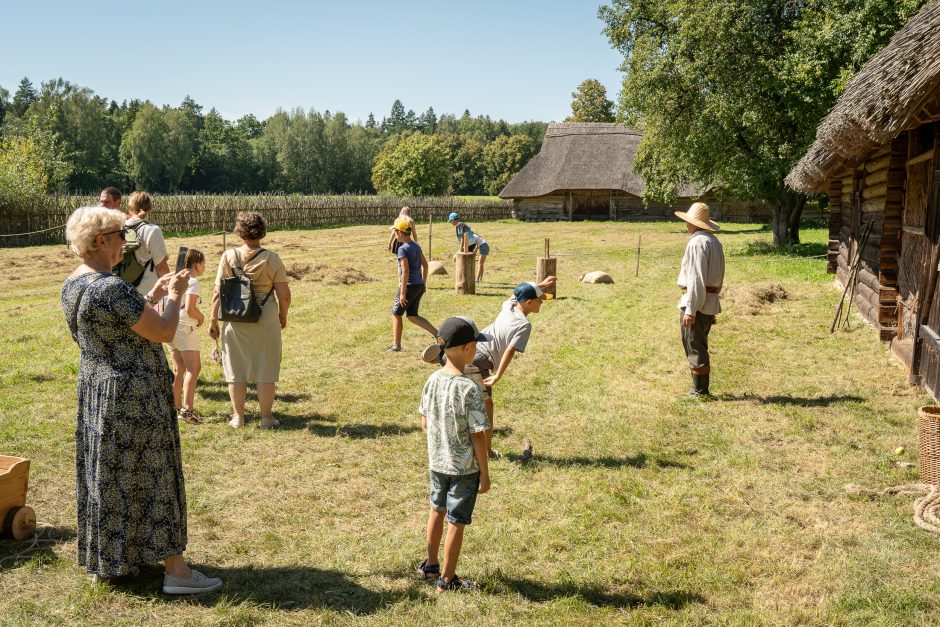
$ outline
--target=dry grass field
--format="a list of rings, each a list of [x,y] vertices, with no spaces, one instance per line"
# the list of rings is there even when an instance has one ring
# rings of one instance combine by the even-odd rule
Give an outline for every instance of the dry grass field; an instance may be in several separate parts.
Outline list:
[[[514,284],[531,278],[546,236],[559,260],[559,298],[533,317],[533,340],[496,388],[496,448],[509,454],[491,466],[493,489],[479,500],[457,572],[479,582],[476,594],[440,595],[410,575],[423,550],[427,503],[426,447],[416,409],[430,367],[419,360],[428,336],[406,322],[403,353],[387,354],[395,270],[382,226],[271,233],[265,244],[281,254],[295,279],[278,402],[279,431],[261,431],[251,395],[246,429],[231,430],[226,389],[218,367],[206,359],[196,407],[210,418],[201,426],[181,425],[189,510],[189,558],[205,572],[225,579],[222,594],[176,600],[159,594],[160,568],[148,567],[137,580],[95,583],[75,563],[74,426],[77,354],[59,307],[59,286],[77,261],[62,246],[0,250],[0,356],[0,452],[32,458],[29,500],[42,525],[40,545],[20,556],[29,544],[0,543],[0,624],[257,624],[366,623],[387,624],[922,624],[934,622],[940,601],[936,539],[914,526],[908,498],[864,499],[845,495],[846,483],[878,488],[916,480],[916,471],[896,466],[896,460],[916,461],[915,409],[931,399],[908,385],[872,331],[854,317],[851,331],[828,334],[837,294],[821,260],[808,257],[824,251],[825,231],[810,228],[799,251],[785,256],[769,250],[770,233],[756,225],[728,224],[721,236],[728,260],[726,309],[712,333],[715,402],[686,401],[689,378],[678,340],[675,277],[685,240],[683,224],[528,224],[500,222],[475,225],[492,245],[486,278],[475,298],[454,295],[453,276],[431,278],[421,312],[436,324],[449,315],[468,314],[482,326],[492,321]],[[217,262],[222,238],[202,236],[168,241],[200,248]],[[435,229],[433,258],[443,260],[454,244],[450,229]],[[582,285],[576,277],[594,269],[612,274],[615,285]],[[523,437],[533,441],[536,458],[526,467],[516,462]],[[643,234],[639,277],[635,277],[636,241]],[[902,444],[910,453],[899,459],[892,451]]]

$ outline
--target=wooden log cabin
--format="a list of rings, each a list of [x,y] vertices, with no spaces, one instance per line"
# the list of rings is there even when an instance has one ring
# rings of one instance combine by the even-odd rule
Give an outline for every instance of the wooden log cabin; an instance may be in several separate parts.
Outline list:
[[[828,269],[844,285],[851,279],[851,268],[857,256],[859,260],[854,306],[890,345],[892,353],[908,367],[912,384],[923,384],[936,400],[940,391],[940,300],[937,296],[937,270],[940,257],[940,57],[940,0],[924,6],[892,39],[889,44],[863,66],[817,130],[815,142],[787,176],[789,187],[808,193],[826,193],[830,202]],[[870,223],[870,236],[862,248],[861,238]]]
[[[539,153],[529,161],[499,194],[501,198],[513,200],[515,217],[524,221],[592,220],[641,219],[672,217],[674,211],[687,209],[690,204],[698,200],[709,202],[714,217],[727,217],[715,199],[703,195],[704,190],[688,185],[680,189],[676,202],[669,205],[658,203],[644,204],[645,181],[633,171],[633,161],[643,133],[615,123],[553,123],[549,125]],[[769,214],[761,203],[736,203],[740,219],[757,219]]]

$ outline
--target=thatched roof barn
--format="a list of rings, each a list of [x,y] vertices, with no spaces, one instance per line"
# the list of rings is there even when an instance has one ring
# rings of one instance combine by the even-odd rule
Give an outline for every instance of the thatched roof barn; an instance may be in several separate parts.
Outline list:
[[[550,220],[617,219],[672,216],[672,211],[685,209],[706,191],[689,185],[681,190],[674,205],[652,204],[644,205],[645,181],[633,171],[633,161],[643,133],[615,123],[554,123],[549,124],[541,149],[500,193],[499,197],[513,200],[517,217],[524,220]],[[757,218],[755,206],[739,205],[742,218]],[[721,208],[716,205],[712,207],[714,214],[721,217]],[[705,199],[714,205],[714,199]],[[749,208],[754,215],[747,214]]]
[[[940,299],[936,298],[940,223],[940,0],[927,5],[893,36],[889,44],[864,65],[818,128],[814,143],[785,179],[792,188],[808,193],[825,192],[830,200],[829,269],[844,283],[854,279],[853,266],[857,265],[857,294],[855,303],[862,314],[879,329],[882,339],[892,341],[892,351],[910,367],[912,381],[921,381],[936,398],[940,390]],[[864,247],[860,246],[864,231],[871,230]]]

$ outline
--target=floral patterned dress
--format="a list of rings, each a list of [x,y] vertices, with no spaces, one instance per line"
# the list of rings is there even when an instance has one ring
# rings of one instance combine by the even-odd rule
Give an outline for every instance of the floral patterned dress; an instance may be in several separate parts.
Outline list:
[[[62,287],[61,302],[68,326],[80,349],[76,443],[76,480],[78,531],[78,561],[88,572],[104,576],[126,575],[130,566],[153,563],[184,552],[187,540],[186,505],[178,426],[172,393],[172,376],[161,346],[150,342],[130,329],[142,316],[146,302],[133,286],[118,277],[93,272],[68,279]],[[87,285],[79,304],[75,304],[81,290]],[[77,305],[77,328],[72,327]]]

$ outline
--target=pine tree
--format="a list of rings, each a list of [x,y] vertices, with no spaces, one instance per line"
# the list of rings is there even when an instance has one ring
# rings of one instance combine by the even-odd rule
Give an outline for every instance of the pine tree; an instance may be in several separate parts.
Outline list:
[[[38,94],[30,80],[25,76],[21,81],[15,94],[13,99],[11,108],[14,114],[20,117],[24,116],[30,105],[38,99]]]

